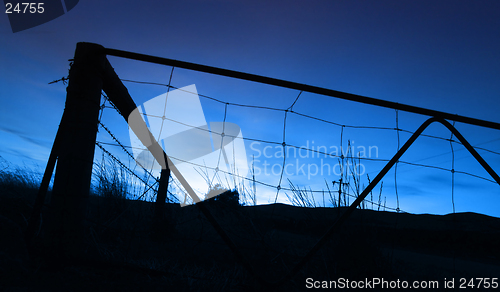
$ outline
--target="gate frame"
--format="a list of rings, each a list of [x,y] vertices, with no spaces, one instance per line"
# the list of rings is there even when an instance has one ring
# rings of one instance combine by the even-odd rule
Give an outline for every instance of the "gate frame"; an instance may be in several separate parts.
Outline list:
[[[28,244],[32,241],[36,228],[39,224],[41,211],[53,171],[57,161],[51,206],[51,220],[48,225],[53,248],[59,249],[59,256],[70,257],[80,255],[83,242],[83,221],[89,195],[100,105],[101,90],[105,92],[127,122],[137,106],[105,56],[114,56],[203,72],[329,96],[337,98],[430,116],[413,134],[356,199],[290,272],[277,282],[270,282],[259,276],[250,264],[203,203],[199,204],[200,200],[170,160],[149,130],[142,119],[138,126],[132,129],[162,167],[160,184],[155,205],[155,220],[159,220],[163,213],[170,171],[174,173],[193,200],[242,265],[264,286],[278,286],[291,279],[304,265],[335,233],[372,190],[431,123],[438,122],[450,130],[500,186],[500,178],[497,174],[448,120],[500,130],[500,123],[432,110],[319,87],[236,71],[108,48],[92,43],[78,43],[76,48],[74,62],[70,70],[65,109],[49,158],[25,235]]]

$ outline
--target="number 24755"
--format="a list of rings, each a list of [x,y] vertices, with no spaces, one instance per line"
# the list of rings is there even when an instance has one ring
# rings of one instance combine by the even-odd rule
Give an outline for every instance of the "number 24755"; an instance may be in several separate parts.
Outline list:
[[[11,3],[6,3],[6,9],[5,13],[14,13],[12,12],[19,13],[28,13],[26,12],[33,13],[44,13],[44,6],[43,8],[44,3],[17,3],[15,6]]]

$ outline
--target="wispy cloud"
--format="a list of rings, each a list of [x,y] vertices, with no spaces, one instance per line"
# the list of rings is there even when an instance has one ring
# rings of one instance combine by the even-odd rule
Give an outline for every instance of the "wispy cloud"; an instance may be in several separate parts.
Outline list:
[[[21,158],[26,159],[30,161],[35,160],[39,160],[32,157],[28,154],[23,151],[11,148],[7,149],[3,149],[2,152],[15,156],[18,158]]]
[[[49,146],[46,140],[45,140],[34,138],[30,135],[22,131],[12,128],[2,125],[0,127],[0,131],[1,131],[17,136],[22,139],[26,141],[36,145],[40,147],[49,148]]]

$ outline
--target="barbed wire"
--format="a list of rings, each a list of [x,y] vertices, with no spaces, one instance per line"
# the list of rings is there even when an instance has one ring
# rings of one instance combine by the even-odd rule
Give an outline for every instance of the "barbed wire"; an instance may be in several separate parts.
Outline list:
[[[103,147],[100,142],[96,141],[96,146],[97,146],[106,154],[123,168],[138,179],[147,186],[149,187],[150,185],[142,178],[138,175],[132,170],[121,162],[120,159],[119,159],[112,154]]]
[[[201,97],[221,103],[233,106],[262,109],[277,111],[288,111],[293,114],[311,119],[338,126],[347,128],[364,129],[385,130],[398,131],[410,134],[414,134],[414,131],[400,128],[382,127],[373,126],[349,125],[334,122],[319,118],[295,111],[290,107],[286,109],[263,106],[258,106],[247,104],[232,103],[202,94],[196,93],[171,85],[161,83],[123,79],[119,79],[124,82],[148,85],[155,85],[183,91],[192,94],[196,94]],[[426,134],[422,134],[419,136],[442,140],[449,143],[450,139],[433,135]],[[486,148],[472,145],[474,149],[488,152],[496,155],[500,155],[500,152],[491,150]],[[274,142],[258,139],[242,138],[248,140],[276,144],[281,144],[278,142]],[[65,82],[70,79],[63,77],[61,79],[55,80],[49,83],[50,84],[61,82]],[[121,112],[116,108],[112,102],[110,102],[113,108],[119,113]],[[454,143],[461,144],[459,141],[452,139],[451,142]],[[292,105],[293,106],[296,102],[300,94]],[[107,98],[107,97],[103,92],[103,96]],[[389,160],[380,160],[384,162]],[[149,116],[155,116],[147,114]]]
[[[170,156],[171,160],[176,160],[180,162],[189,164],[196,167],[212,170],[216,172],[220,172],[249,182],[253,182],[263,186],[276,189],[278,195],[279,191],[293,191],[293,189],[288,187],[284,187],[279,184],[275,185],[251,178],[245,177],[230,171],[226,171],[216,167],[212,167],[195,163],[191,161],[184,160],[176,157]],[[398,163],[420,167],[435,169],[449,172],[453,170],[442,167],[415,163],[400,160]],[[393,211],[406,213],[407,212],[398,207],[394,208],[380,203],[365,199],[367,203]],[[496,184],[497,183],[493,180],[477,175],[463,171],[455,170],[455,173],[459,173],[491,182]],[[340,156],[334,156],[334,157],[346,159],[360,159],[360,157],[349,155],[342,155]],[[130,146],[126,146],[122,144],[116,144],[108,143],[108,145],[112,145],[119,146],[121,149],[134,148]],[[322,154],[330,155],[327,153],[312,149],[300,148]],[[356,196],[346,192],[341,192],[341,194],[356,199]],[[390,159],[379,159],[369,158],[369,160],[386,162]],[[325,190],[308,190],[309,193],[321,193]],[[280,145],[280,142],[270,142],[273,144]],[[285,145],[285,147],[299,147],[291,145]],[[222,133],[211,132],[213,133],[222,135]],[[283,170],[280,173],[280,177],[282,177]],[[277,202],[277,195],[275,199]],[[238,138],[233,136],[231,137]]]
[[[177,160],[180,162],[189,164],[197,167],[204,168],[220,172],[246,180],[253,182],[254,180],[234,173],[213,167],[205,166],[207,165],[202,165],[189,161],[184,160],[171,156],[169,157],[173,160]],[[115,157],[108,151],[101,147],[103,142],[96,142],[96,145],[108,154],[112,159],[119,161],[119,159]],[[255,183],[268,187],[278,189],[277,186],[257,180],[255,180]],[[369,200],[365,200],[366,202],[371,203],[377,206],[385,208],[391,210],[396,210],[396,208],[392,208]],[[280,187],[279,189],[283,191],[293,191],[293,189],[288,187]],[[320,193],[324,192],[324,190],[308,190],[309,193]],[[356,196],[346,192],[342,192],[342,194],[348,196],[352,198],[357,198]],[[132,173],[134,172],[125,166],[126,170]],[[118,146],[120,145],[115,145]]]
[[[303,191],[293,185],[289,179],[290,187],[284,187],[281,185],[285,171],[286,162],[289,157],[287,149],[298,149],[307,151],[328,157],[342,160],[341,165],[343,165],[345,159],[350,160],[356,159],[359,161],[363,160],[378,162],[387,162],[393,159],[386,159],[366,157],[362,157],[349,152],[338,155],[312,148],[293,145],[287,142],[287,136],[290,132],[287,126],[287,119],[291,113],[301,117],[340,127],[340,144],[342,153],[344,130],[346,128],[375,130],[396,131],[397,137],[397,149],[400,150],[400,133],[402,132],[414,135],[415,132],[399,128],[399,119],[398,112],[396,109],[396,123],[395,128],[388,127],[368,126],[351,125],[343,124],[312,116],[296,111],[293,108],[301,96],[302,90],[298,94],[291,105],[285,109],[270,107],[226,102],[209,96],[198,94],[196,95],[224,104],[225,106],[223,124],[224,126],[229,106],[243,107],[255,109],[269,110],[284,113],[283,124],[282,141],[272,141],[247,137],[242,137],[227,135],[223,126],[221,134],[201,127],[197,127],[169,119],[165,117],[165,108],[163,113],[162,120],[169,120],[189,127],[196,128],[221,136],[221,150],[223,147],[223,141],[224,137],[246,141],[256,141],[277,146],[281,146],[283,151],[283,161],[279,176],[278,184],[275,185],[244,176],[239,175],[235,169],[227,171],[219,168],[219,164],[221,157],[221,151],[219,155],[216,168],[180,159],[169,155],[172,160],[176,160],[202,169],[215,171],[213,180],[218,173],[223,173],[239,179],[245,181],[276,189],[276,194],[274,203],[277,203],[280,192],[292,192],[299,192]],[[397,180],[398,166],[402,164],[451,172],[452,176],[452,196],[453,212],[455,212],[454,190],[455,178],[455,173],[459,173],[473,177],[496,183],[495,181],[481,176],[463,171],[455,170],[455,150],[452,144],[456,143],[462,145],[462,143],[453,139],[453,133],[449,139],[437,136],[423,134],[422,136],[449,142],[451,148],[452,160],[451,169],[442,167],[398,160],[395,164],[394,171],[394,181],[396,200],[396,208],[386,206],[387,197],[384,197],[384,203],[382,205],[380,194],[378,202],[371,201],[365,198],[359,208],[363,208],[365,202],[374,206],[382,207],[385,210],[395,211],[397,214],[402,213],[408,213],[400,209],[400,200],[398,192],[398,184]],[[147,176],[147,178],[140,177],[135,171],[128,167],[102,145],[116,146],[127,154],[127,156],[135,161],[134,155],[128,149],[134,150],[138,148],[123,144],[99,118],[99,125],[110,136],[114,143],[96,141],[96,145],[103,153],[107,155],[121,167],[136,178],[145,185],[145,192],[136,199],[141,199],[145,194],[159,183],[159,179],[155,178],[151,171],[149,171],[139,164],[142,168]],[[349,204],[349,198],[359,199],[359,189],[361,182],[360,178],[354,178],[354,188],[350,185],[350,181],[342,182],[342,175],[338,183],[338,192],[339,196],[337,206],[341,208],[341,196],[344,196],[344,205],[346,208]],[[175,89],[190,92],[180,88],[175,87],[170,84],[172,79],[173,67],[168,85],[159,83],[137,81],[122,79],[122,81],[143,84],[167,86],[168,90]],[[308,201],[307,206],[317,207],[313,194],[323,193],[323,206],[325,189],[320,190],[304,189],[305,192],[311,194],[312,203]],[[103,95],[110,105],[109,108],[104,102],[101,107],[101,111],[107,108],[113,109],[121,114],[114,104],[104,95]],[[498,152],[481,147],[474,146],[474,149],[486,151],[492,154],[500,155]],[[130,205],[110,222],[104,225],[108,226],[120,217],[130,206]],[[66,83],[67,78],[63,78],[52,82],[50,84],[61,82]],[[157,138],[160,140],[163,127],[163,121]],[[332,201],[332,205],[335,205],[335,200],[331,195],[329,187],[328,192]],[[357,188],[358,194],[351,194],[349,188],[353,191]],[[154,180],[153,185],[148,181],[151,176]],[[398,217],[396,218],[394,229],[397,227]],[[219,244],[225,244],[231,246],[226,242],[216,242]],[[152,117],[158,117],[153,115],[145,114],[145,116]],[[288,197],[291,204],[294,204],[293,200]],[[347,185],[347,188],[343,188],[343,184]],[[336,182],[332,181],[334,188]],[[350,143],[348,139],[348,150]],[[274,204],[272,214],[276,205]],[[230,231],[234,235],[239,235]],[[392,250],[394,253],[394,244]],[[197,241],[202,242],[199,238]],[[176,196],[170,192],[172,196]]]
[[[101,121],[99,121],[99,125],[104,129],[117,144],[115,144],[115,145],[120,147],[134,162],[135,160],[135,158],[118,139]],[[158,181],[159,181],[152,173],[141,165],[142,164],[137,163],[143,170],[144,172],[154,179]],[[109,144],[112,145],[114,144]]]
[[[287,144],[284,146],[306,151],[327,157],[332,158],[345,158],[349,159],[354,158],[365,161],[386,162],[390,161],[390,159],[367,157],[352,156],[341,154],[339,155],[301,146],[291,144]],[[220,135],[222,136],[222,133],[202,127],[192,125],[164,117],[160,117],[152,114],[142,114],[151,117],[161,118],[182,125],[193,128],[213,134]],[[283,142],[260,139],[230,135],[225,133],[224,136],[236,139],[240,139],[246,141],[250,141],[257,142],[279,146],[283,146]],[[431,165],[422,164],[399,160],[398,163],[422,167],[426,167],[434,169],[439,169],[445,171],[450,171],[450,169]],[[485,180],[493,183],[497,183],[494,180],[462,171],[455,171],[458,173]],[[439,138],[451,142],[456,142],[461,145],[461,143],[457,141],[440,137]],[[497,155],[494,151],[478,147],[474,147],[477,149],[485,150]],[[389,129],[403,131],[402,129],[396,128],[382,128],[385,129]],[[348,126],[343,125],[341,129]],[[140,150],[146,150],[144,147]],[[287,154],[287,151],[283,152]],[[408,131],[410,133],[414,133],[409,131]]]
[[[141,84],[163,86],[169,89],[175,89],[199,96],[225,105],[224,122],[227,115],[227,110],[228,106],[242,107],[283,112],[284,116],[282,142],[249,137],[235,136],[224,133],[220,133],[203,127],[199,127],[191,125],[165,117],[161,117],[150,114],[142,114],[146,116],[160,118],[189,127],[194,128],[214,134],[233,139],[239,139],[279,146],[283,146],[283,164],[280,172],[278,185],[274,185],[257,180],[244,177],[234,172],[224,170],[194,163],[190,161],[186,161],[170,156],[172,159],[198,167],[212,170],[217,173],[220,172],[231,176],[267,187],[276,189],[275,203],[277,201],[280,190],[287,191],[294,191],[290,188],[281,186],[281,181],[283,177],[287,154],[287,148],[302,150],[317,154],[317,156],[324,155],[325,157],[343,159],[357,159],[365,161],[383,162],[387,162],[391,159],[365,157],[350,155],[328,153],[317,149],[294,145],[286,142],[286,120],[289,113],[306,118],[337,126],[341,128],[341,145],[342,143],[343,129],[347,128],[396,131],[398,134],[398,150],[399,148],[399,133],[404,132],[412,135],[414,132],[399,127],[398,118],[396,113],[396,127],[363,126],[342,124],[309,115],[295,111],[293,107],[300,98],[302,91],[297,95],[292,104],[285,109],[272,107],[228,102],[207,95],[194,93],[184,89],[176,87],[170,84],[166,84],[125,79],[120,79],[124,82]],[[117,146],[131,158],[135,160],[134,156],[127,149],[135,149],[146,150],[146,148],[138,148],[126,145],[120,142],[118,138],[100,121],[99,124],[110,136],[117,144],[100,141],[95,144],[116,161],[120,161],[116,157],[112,156],[110,152],[104,149],[103,144]],[[399,160],[396,165],[401,164],[433,169],[455,173],[458,173],[491,182],[496,183],[494,180],[478,175],[463,171],[431,165]],[[432,135],[422,134],[421,136],[447,141],[452,145],[453,143],[462,144],[452,138],[445,138]],[[389,207],[376,202],[365,200],[367,202],[374,205],[395,211],[399,210],[399,199],[397,208]],[[107,96],[103,92],[103,97],[108,101],[111,106],[106,106],[103,104],[102,108],[110,108],[115,110],[121,114],[117,107],[111,102]],[[483,147],[473,146],[476,150],[482,150],[496,155],[500,155],[500,153]],[[158,181],[150,171],[138,164],[146,174]],[[60,82],[66,83],[68,79],[64,77],[49,84]],[[139,178],[130,168],[126,167],[123,163],[119,162],[120,165]],[[310,193],[319,193],[324,192],[324,190],[309,190]],[[356,197],[346,192],[340,193],[356,199]],[[395,183],[397,189],[396,175],[395,171]],[[142,182],[148,185],[141,177]],[[171,71],[170,80],[173,75]]]
[[[354,156],[352,155],[334,154],[302,146],[299,146],[291,144],[287,144],[283,145],[283,142],[274,141],[237,136],[226,134],[224,132],[224,136],[229,137],[235,139],[241,139],[247,141],[261,142],[262,143],[293,148],[306,151],[327,157],[332,158],[340,158],[353,159],[351,158],[359,159],[364,161],[385,162],[391,161],[390,159]],[[222,136],[223,133],[221,133],[202,127],[195,126],[181,122],[165,117],[164,119],[189,127],[198,129],[199,130]],[[399,160],[398,163],[441,170],[446,171],[450,171],[450,169],[445,168],[431,165],[415,163],[402,160]],[[463,171],[456,171],[456,172],[473,177],[482,179],[489,182],[496,183],[494,180],[484,177],[467,172]],[[120,143],[118,146],[122,148],[135,148],[130,146],[126,146]],[[158,116],[147,114],[147,116],[154,117],[158,117]],[[136,148],[142,150],[148,150],[145,148]],[[283,153],[287,153],[286,149]],[[450,138],[445,140],[450,141]],[[183,162],[191,163],[187,161]]]

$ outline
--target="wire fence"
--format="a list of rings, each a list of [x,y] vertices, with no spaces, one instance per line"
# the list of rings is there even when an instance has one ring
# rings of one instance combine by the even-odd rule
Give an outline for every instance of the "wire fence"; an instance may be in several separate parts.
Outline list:
[[[279,173],[275,175],[278,183],[271,183],[255,175],[254,171],[247,176],[240,175],[236,169],[220,169],[221,154],[219,153],[217,166],[209,166],[170,156],[171,158],[196,168],[207,177],[207,183],[212,186],[215,179],[222,185],[223,181],[219,175],[224,174],[240,181],[234,184],[240,194],[240,202],[245,205],[256,205],[257,185],[274,193],[273,203],[288,201],[291,205],[310,208],[319,207],[346,207],[363,198],[359,205],[360,209],[387,210],[399,213],[409,213],[401,208],[401,191],[397,190],[401,180],[399,168],[404,165],[447,172],[451,177],[451,202],[455,214],[455,173],[497,184],[495,180],[472,172],[456,169],[455,159],[456,147],[464,144],[452,134],[449,138],[436,135],[424,134],[401,127],[401,119],[399,110],[395,110],[394,127],[340,123],[297,110],[297,103],[304,98],[304,91],[298,91],[292,103],[277,107],[231,102],[224,99],[189,91],[183,88],[171,85],[175,67],[171,69],[168,84],[126,79],[121,79],[122,82],[152,86],[160,86],[166,89],[167,94],[172,90],[178,90],[223,105],[224,109],[221,120],[225,123],[230,112],[236,108],[244,108],[254,111],[268,111],[280,117],[281,123],[268,126],[279,130],[281,139],[264,139],[260,137],[233,135],[225,133],[224,126],[220,132],[165,117],[165,109],[162,116],[144,113],[144,118],[161,118],[162,122],[158,136],[159,139],[166,120],[189,128],[201,130],[220,137],[221,143],[225,137],[250,143],[257,142],[282,149],[283,154]],[[418,135],[438,141],[450,143],[451,168],[397,159],[394,164],[394,185],[395,205],[387,205],[387,198],[383,193],[381,182],[379,193],[374,195],[370,189],[370,197],[362,197],[365,190],[361,176],[357,170],[363,162],[380,162],[390,164],[395,158],[364,157],[354,151],[350,140],[345,138],[345,129],[355,129],[371,131],[383,131],[394,134],[396,141],[394,145],[398,152],[402,149],[400,134]],[[117,173],[126,173],[127,184],[136,186],[139,191],[131,198],[137,201],[154,201],[159,183],[158,174],[152,169],[137,162],[132,150],[143,151],[148,148],[138,148],[123,141],[105,122],[103,117],[109,110],[121,113],[104,93],[99,122],[99,135],[95,145],[102,155],[95,162],[97,168],[106,165],[106,157],[118,168]],[[333,180],[331,176],[323,177],[325,188],[302,187],[293,182],[294,176],[290,177],[285,172],[287,161],[294,158],[288,155],[290,149],[303,151],[317,157],[321,156],[336,160],[342,170]],[[291,141],[296,132],[289,119],[293,116],[336,128],[340,137],[340,154],[296,144]],[[248,228],[255,231],[243,234],[228,227],[227,232],[240,241],[248,244],[241,249],[247,252],[265,249],[272,252],[272,261],[284,254],[292,254],[294,259],[301,258],[296,252],[281,250],[271,243],[264,233],[255,230],[253,223],[249,223]],[[227,242],[208,236],[204,221],[199,215],[184,217],[183,221],[176,224],[180,227],[199,220],[198,229],[187,233],[180,241],[190,246],[193,256],[201,256],[194,251],[203,242],[224,246]],[[181,183],[174,177],[170,177],[167,202],[178,203],[185,202],[187,195]],[[291,269],[288,262],[283,261],[287,275],[291,275],[304,265],[321,246],[323,240],[328,237],[328,232],[315,246],[307,253],[295,268]],[[118,212],[98,225],[107,230],[111,230],[118,219],[130,210],[128,206],[118,208]],[[143,236],[143,231],[132,231],[129,240],[129,246]],[[478,146],[472,148],[497,156],[500,152]],[[271,220],[276,213],[277,204],[274,204],[268,215]],[[95,232],[95,244],[104,233]],[[393,226],[394,231],[398,228],[398,215]],[[67,77],[50,83],[65,82]],[[372,179],[367,175],[368,184],[372,185]],[[105,255],[109,255],[105,248],[100,248]],[[393,238],[391,258],[394,251],[394,240]],[[347,153],[342,150],[347,142]],[[263,246],[249,246],[248,242],[258,245]],[[208,170],[214,173],[210,179]],[[183,278],[186,274],[179,273]],[[249,272],[253,269],[246,267]],[[335,231],[333,227],[329,232]]]
[[[307,114],[293,109],[303,92],[299,92],[292,104],[281,107],[282,108],[230,102],[215,97],[193,92],[171,85],[174,66],[172,68],[168,84],[126,79],[120,79],[124,82],[129,83],[164,87],[167,91],[178,90],[224,105],[224,121],[232,107],[248,108],[254,110],[265,110],[283,114],[282,135],[282,140],[268,140],[255,137],[241,136],[236,136],[203,128],[178,121],[163,116],[163,120],[167,120],[191,128],[196,128],[214,135],[251,142],[258,142],[266,145],[279,146],[283,147],[283,158],[281,170],[278,175],[279,179],[277,184],[272,184],[252,177],[242,176],[235,172],[223,170],[218,168],[199,164],[173,157],[174,159],[200,169],[209,170],[226,174],[251,184],[255,184],[277,191],[273,202],[277,203],[280,192],[292,192],[296,194],[301,192],[300,188],[293,186],[290,180],[288,187],[282,185],[285,166],[287,159],[287,149],[306,151],[313,155],[337,159],[342,166],[346,160],[357,161],[388,162],[391,158],[367,157],[357,155],[351,151],[349,145],[347,146],[348,152],[344,153],[342,149],[344,129],[357,129],[387,131],[396,133],[397,151],[400,147],[400,133],[414,134],[414,131],[400,127],[398,110],[395,110],[395,126],[391,127],[344,124]],[[340,131],[341,154],[319,150],[319,148],[304,147],[303,145],[295,145],[287,141],[286,135],[293,135],[293,130],[287,129],[287,118],[290,114],[324,124],[338,127]],[[451,149],[451,168],[402,160],[398,160],[394,168],[394,191],[396,198],[396,206],[392,207],[381,203],[380,199],[376,201],[366,199],[364,205],[375,206],[379,209],[405,212],[400,207],[397,183],[398,164],[402,164],[422,168],[433,169],[451,173],[452,179],[451,188],[452,198],[454,193],[454,179],[455,173],[464,175],[497,184],[493,179],[466,171],[455,169],[454,145],[462,145],[459,141],[453,139],[453,135],[449,138],[434,135],[422,134],[421,136],[437,140],[449,142]],[[136,171],[125,165],[105,147],[112,146],[117,148],[125,153],[130,162],[135,161],[135,157],[130,151],[133,147],[122,142],[100,121],[100,127],[111,138],[112,142],[97,141],[96,146],[128,172],[146,185],[148,190],[152,190],[159,180],[151,171],[134,162],[134,169],[138,165],[143,173],[154,181],[154,185],[146,184],[145,180],[138,175]],[[346,198],[356,198],[351,185],[359,183],[355,181],[345,184],[346,177],[339,177],[338,181],[332,181],[331,190],[326,182],[325,188],[319,189],[302,189],[303,200],[307,200],[307,194],[313,196],[326,192],[340,194],[344,199],[344,204],[347,204]],[[101,117],[105,109],[112,109],[120,113],[114,104],[108,100],[107,96],[103,92],[104,102],[101,107]],[[291,197],[287,195],[289,202],[296,205],[315,207],[321,205],[296,201]],[[500,156],[500,152],[478,146],[472,146],[476,149]],[[341,198],[332,197],[329,206],[339,206]],[[145,112],[144,116],[150,118],[162,118]],[[169,190],[170,200],[177,201],[175,195]],[[173,178],[173,184],[182,189],[178,182]],[[66,77],[52,82],[67,81]],[[342,172],[343,176],[348,176],[347,172]],[[145,147],[136,150],[147,150]],[[359,196],[359,186],[356,192]],[[247,200],[247,204],[254,200]]]

